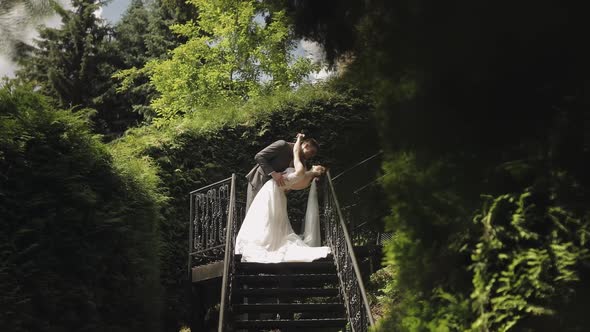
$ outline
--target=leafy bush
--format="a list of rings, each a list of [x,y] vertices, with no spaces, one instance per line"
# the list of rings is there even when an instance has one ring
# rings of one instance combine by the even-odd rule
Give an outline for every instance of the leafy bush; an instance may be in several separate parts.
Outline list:
[[[520,330],[527,328],[537,331],[546,331],[583,330],[588,322],[583,315],[576,315],[580,309],[588,306],[589,300],[582,294],[576,294],[577,289],[588,282],[582,278],[588,273],[590,265],[590,247],[587,242],[590,231],[590,215],[579,216],[560,205],[553,195],[533,187],[520,194],[511,194],[489,197],[481,213],[474,220],[483,227],[483,235],[472,254],[474,275],[473,282],[474,289],[471,295],[474,311],[478,315],[472,326],[473,331],[507,331],[513,328]]]
[[[159,329],[160,295],[158,250],[159,246],[158,231],[159,209],[163,197],[157,192],[158,183],[155,178],[134,176],[134,170],[113,161],[106,148],[97,137],[90,134],[87,114],[55,109],[50,101],[28,87],[7,83],[0,90],[0,259],[0,291],[3,295],[0,300],[0,329],[5,331],[155,331]]]
[[[590,271],[590,246],[587,239],[590,231],[589,211],[584,203],[587,192],[584,185],[588,178],[577,168],[564,169],[565,163],[545,159],[515,160],[487,169],[485,183],[493,184],[487,188],[510,190],[507,194],[490,194],[474,199],[473,191],[452,178],[458,171],[452,158],[424,164],[413,153],[401,153],[386,162],[384,184],[389,196],[392,213],[387,219],[387,225],[396,234],[385,247],[387,267],[395,272],[382,283],[382,293],[391,295],[395,300],[380,298],[385,307],[383,318],[378,324],[377,331],[582,331],[589,324],[582,308],[588,307],[588,275]],[[559,155],[561,143],[552,145],[552,155]],[[467,223],[470,218],[476,222]]]

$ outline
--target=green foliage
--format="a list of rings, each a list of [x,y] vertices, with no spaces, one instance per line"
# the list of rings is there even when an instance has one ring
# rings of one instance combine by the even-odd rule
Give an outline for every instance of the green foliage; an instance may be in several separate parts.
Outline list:
[[[121,164],[113,161],[105,146],[89,130],[87,114],[55,109],[46,98],[33,91],[32,87],[6,82],[0,90],[0,233],[0,290],[3,295],[0,300],[0,329],[6,331],[158,331],[161,295],[159,283],[158,234],[159,211],[163,197],[158,190],[160,183],[153,177],[136,175],[132,163]]]
[[[155,115],[150,105],[153,99],[157,96],[157,92],[149,77],[149,72],[143,67],[149,60],[166,58],[168,50],[175,48],[182,41],[170,31],[169,26],[179,22],[160,1],[151,1],[147,4],[140,0],[134,0],[114,28],[115,41],[113,46],[118,50],[121,63],[121,69],[112,76],[119,80],[117,90],[120,95],[129,104],[133,111],[142,115],[144,120],[150,121]]]
[[[393,265],[389,264],[371,275],[369,286],[369,294],[378,294],[373,301],[373,314],[378,324],[371,330],[375,331],[464,331],[470,315],[469,301],[463,297],[458,297],[452,293],[446,292],[439,288],[434,291],[432,297],[426,301],[418,294],[412,294],[401,289],[398,284],[398,269]],[[408,310],[403,310],[408,308],[408,304],[414,305]],[[380,287],[376,290],[372,287]],[[425,320],[426,316],[430,319]]]
[[[383,167],[385,175],[382,182],[388,196],[391,215],[386,218],[386,227],[395,234],[384,248],[386,266],[395,272],[384,285],[384,294],[389,295],[380,298],[385,311],[375,331],[463,331],[469,320],[470,314],[468,296],[461,286],[470,281],[468,270],[456,268],[465,264],[466,260],[465,254],[458,254],[465,242],[470,230],[465,228],[464,218],[469,218],[470,212],[465,206],[465,202],[459,193],[461,179],[456,176],[449,176],[454,170],[452,158],[441,159],[427,163],[411,152],[401,152],[386,160]]]
[[[199,113],[209,112],[211,107],[220,104],[241,102],[271,91],[284,89],[300,83],[316,67],[306,58],[295,58],[290,52],[295,46],[288,19],[283,10],[277,10],[263,2],[253,0],[249,1],[218,0],[213,1],[194,0],[189,2],[198,9],[199,15],[196,20],[171,27],[175,32],[187,38],[187,42],[172,50],[172,59],[150,62],[146,67],[151,73],[151,79],[160,95],[152,104],[157,114],[165,120],[180,114]]]
[[[56,99],[60,107],[75,109],[92,108],[98,110],[93,117],[94,130],[111,138],[121,134],[127,128],[138,120],[137,114],[131,112],[124,100],[117,98],[111,76],[120,64],[117,50],[110,41],[113,35],[112,28],[94,14],[103,2],[96,0],[74,0],[72,11],[54,5],[61,18],[62,26],[55,28],[39,28],[39,38],[30,53],[20,59],[19,63],[21,67],[17,75],[22,79],[39,86],[41,92]]]
[[[385,175],[382,181],[390,202],[391,214],[386,220],[387,227],[397,235],[388,244],[387,261],[399,269],[398,278],[400,283],[420,292],[426,292],[438,286],[447,287],[468,279],[466,271],[457,270],[455,267],[462,264],[466,258],[455,254],[464,244],[466,232],[470,230],[465,228],[464,220],[471,214],[458,190],[462,179],[457,176],[448,176],[454,172],[453,163],[451,159],[426,162],[417,158],[415,154],[402,152],[386,161],[383,166]]]
[[[373,92],[384,150],[384,186],[392,212],[385,222],[397,236],[385,249],[386,263],[397,271],[389,286],[396,288],[397,301],[392,303],[382,331],[430,330],[443,329],[457,330],[580,331],[588,329],[587,314],[580,309],[588,306],[588,280],[587,243],[573,229],[586,229],[589,178],[590,154],[588,129],[590,100],[587,95],[588,59],[590,52],[580,43],[589,27],[581,5],[561,6],[551,2],[514,4],[510,9],[494,1],[464,1],[450,4],[438,1],[286,1],[296,23],[295,30],[304,36],[324,43],[334,63],[346,63],[344,79]],[[507,212],[491,224],[490,233],[481,238],[486,230],[483,224],[470,222],[482,205],[482,194],[498,200],[498,210]],[[482,253],[471,255],[478,242],[485,248]],[[502,244],[501,249],[492,249],[496,239]],[[533,202],[522,195],[528,192],[534,197]],[[496,257],[493,250],[499,250],[502,257]],[[472,271],[479,273],[474,283]],[[443,301],[438,294],[448,294]]]
[[[163,314],[167,330],[178,329],[181,322],[188,323],[190,315],[187,311],[188,296],[186,288],[179,282],[186,279],[186,264],[188,200],[188,192],[228,177],[233,173],[238,174],[238,199],[245,201],[246,184],[244,176],[255,164],[254,155],[265,146],[278,139],[292,140],[297,132],[302,130],[319,141],[321,146],[319,156],[313,161],[328,165],[336,172],[343,170],[369,153],[377,150],[372,105],[366,96],[354,90],[336,91],[328,87],[316,86],[303,86],[298,90],[279,93],[267,97],[253,98],[242,104],[221,104],[202,114],[188,114],[159,126],[153,125],[130,130],[125,137],[110,144],[110,148],[117,161],[131,159],[140,162],[136,171],[138,176],[151,175],[155,167],[170,200],[163,212],[164,216],[160,229],[163,244],[161,250],[162,272],[162,284],[165,288],[166,308]],[[289,205],[295,208],[306,203],[302,193],[290,193]]]
[[[57,99],[62,107],[82,107],[90,105],[90,101],[94,96],[86,84],[98,73],[100,61],[97,57],[104,57],[105,55],[102,49],[106,37],[109,33],[108,28],[93,14],[101,5],[96,1],[78,1],[74,3],[74,11],[69,11],[56,5],[55,7],[62,20],[63,28],[41,28],[37,45],[31,57],[21,62],[22,70],[19,74],[40,85],[44,93]]]
[[[177,23],[174,19],[170,17],[157,1],[150,1],[146,4],[144,0],[133,0],[114,28],[116,48],[119,49],[121,59],[126,67],[141,67],[148,61],[155,58],[159,58],[166,55],[167,51],[177,46],[178,41],[173,33],[169,30],[168,26]]]
[[[531,188],[519,195],[503,195],[496,197],[489,197],[481,214],[476,216],[475,221],[483,227],[483,235],[472,255],[474,276],[473,281],[474,289],[471,296],[477,317],[472,326],[473,331],[507,331],[513,328],[519,329],[519,323],[528,316],[561,315],[564,308],[559,306],[573,300],[576,285],[580,280],[580,267],[585,266],[590,262],[590,250],[587,241],[590,230],[590,221],[587,216],[580,217],[558,205],[556,200]],[[555,326],[556,330],[562,330],[566,325],[575,326],[575,321]]]
[[[402,153],[384,164],[384,185],[388,193],[392,213],[385,221],[395,235],[385,248],[387,266],[396,272],[384,284],[384,293],[391,297],[380,297],[385,312],[376,330],[425,331],[579,331],[589,323],[580,308],[588,307],[586,277],[590,271],[590,247],[587,240],[590,229],[589,210],[580,206],[586,191],[578,183],[583,178],[564,171],[548,171],[548,164],[523,160],[505,163],[499,166],[491,179],[502,179],[507,186],[515,183],[531,183],[523,192],[493,196],[487,195],[482,208],[474,214],[464,207],[473,207],[479,201],[462,195],[473,191],[448,177],[456,171],[449,159],[422,166],[418,158],[410,153]],[[468,226],[463,221],[471,217],[476,222]]]

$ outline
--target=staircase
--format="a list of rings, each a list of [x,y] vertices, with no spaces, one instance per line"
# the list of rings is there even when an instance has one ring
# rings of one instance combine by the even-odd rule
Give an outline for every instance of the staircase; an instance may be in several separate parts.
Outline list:
[[[187,265],[188,279],[197,284],[222,276],[219,309],[218,332],[239,331],[324,331],[328,332],[337,331],[366,332],[374,324],[355,251],[334,187],[331,176],[328,170],[324,184],[322,223],[324,227],[325,244],[330,247],[333,255],[325,259],[307,263],[281,263],[275,264],[241,263],[241,257],[233,254],[236,236],[245,211],[245,203],[236,200],[236,175],[190,192],[189,248]]]
[[[239,254],[235,259],[235,272],[233,276],[232,312],[231,323],[235,331],[264,331],[268,330],[293,331],[338,331],[343,330],[347,322],[344,305],[338,289],[338,279],[335,266],[332,257],[308,263],[279,263],[275,264],[247,263],[240,262]]]

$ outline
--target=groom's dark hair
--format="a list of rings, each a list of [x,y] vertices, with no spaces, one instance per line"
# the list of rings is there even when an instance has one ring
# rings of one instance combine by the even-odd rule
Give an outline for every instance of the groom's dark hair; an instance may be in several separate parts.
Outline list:
[[[315,148],[315,149],[319,151],[319,145],[317,141],[315,139],[311,138],[303,138],[302,143],[302,144],[306,143],[310,145]]]

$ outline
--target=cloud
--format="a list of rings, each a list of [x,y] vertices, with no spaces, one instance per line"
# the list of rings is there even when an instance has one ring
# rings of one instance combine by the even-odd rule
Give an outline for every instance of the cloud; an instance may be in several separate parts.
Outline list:
[[[0,54],[0,77],[4,77],[5,76],[13,78],[15,69],[14,63],[6,56],[2,54]]]
[[[99,19],[103,19],[103,14],[102,16],[103,11],[103,7],[101,6],[99,7],[94,11],[94,15]]]
[[[297,47],[294,52],[296,57],[304,57],[311,60],[312,62],[321,64],[325,63],[325,59],[326,55],[325,51],[322,45],[316,42],[304,39],[301,39],[299,42]],[[327,66],[323,65],[319,72],[311,73],[308,77],[308,81],[315,83],[324,80],[328,78],[336,72],[328,70]]]
[[[32,44],[34,39],[38,37],[37,27],[40,25],[51,27],[58,27],[61,23],[60,17],[54,13],[49,0],[33,0],[26,2],[25,1],[15,2],[11,7],[3,7],[0,13],[0,40],[0,77],[4,76],[13,77],[17,66],[13,59],[15,55],[15,48],[18,43]],[[69,0],[57,0],[57,3],[67,9],[73,8]]]
[[[310,40],[303,39],[299,41],[299,45],[303,51],[305,57],[315,62],[323,62],[325,58],[325,52],[322,46],[318,43]]]

